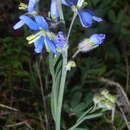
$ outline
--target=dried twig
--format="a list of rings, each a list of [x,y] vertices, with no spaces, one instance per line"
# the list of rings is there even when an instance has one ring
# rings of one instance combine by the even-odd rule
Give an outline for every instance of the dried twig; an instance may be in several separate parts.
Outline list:
[[[3,104],[0,104],[0,107],[4,108],[15,111],[15,112],[20,111],[18,109],[10,107],[11,106],[7,106]]]
[[[125,42],[121,42],[122,44],[122,48],[124,60],[126,67],[126,88],[125,86],[126,93],[128,91],[129,83],[130,74],[129,69],[129,61],[128,56],[127,43]]]
[[[45,130],[45,128],[43,124],[43,120],[41,112],[39,112],[39,116],[41,124],[42,129]]]
[[[45,100],[45,96],[44,93],[42,80],[41,75],[39,70],[39,66],[37,62],[36,64],[36,68],[39,80],[40,84],[41,91],[43,104],[44,105],[45,115],[46,129],[47,130],[48,130],[49,124],[48,125],[48,121],[47,110],[46,112],[47,105]]]
[[[24,124],[31,130],[33,130],[31,126],[25,121],[17,123],[14,124],[8,125],[7,125],[4,127],[9,128],[19,126],[24,125]]]
[[[119,103],[117,101],[117,104],[121,112],[125,122],[127,126],[128,130],[130,130],[130,126],[126,116],[122,108],[121,108]]]

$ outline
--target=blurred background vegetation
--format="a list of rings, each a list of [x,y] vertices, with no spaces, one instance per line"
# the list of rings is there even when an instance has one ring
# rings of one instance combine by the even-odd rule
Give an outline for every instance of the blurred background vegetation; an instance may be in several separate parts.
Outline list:
[[[92,105],[93,101],[92,102],[93,95],[103,88],[109,89],[111,93],[115,94],[118,98],[121,104],[116,110],[114,122],[111,122],[111,112],[107,112],[104,116],[97,119],[85,121],[75,130],[128,130],[121,111],[123,111],[129,124],[130,118],[129,104],[124,97],[123,99],[122,91],[126,93],[129,99],[130,97],[130,84],[129,80],[130,76],[129,72],[130,72],[129,60],[130,54],[130,0],[88,0],[88,8],[94,10],[96,14],[104,19],[104,22],[97,24],[95,23],[92,28],[86,29],[82,28],[78,18],[76,20],[71,35],[69,55],[69,60],[75,51],[78,44],[81,40],[88,37],[93,33],[105,33],[107,37],[103,45],[96,49],[86,54],[79,54],[76,58],[77,67],[72,70],[68,73],[68,78],[66,84],[63,109],[62,126],[64,130],[71,126],[84,111]],[[0,79],[0,130],[6,130],[10,129],[15,130],[25,130],[29,129],[42,130],[40,129],[49,130],[54,130],[52,116],[51,118],[50,105],[51,77],[48,68],[47,54],[45,53],[38,55],[34,53],[33,46],[28,45],[26,39],[30,32],[28,32],[26,27],[16,31],[11,28],[18,20],[18,16],[24,12],[18,10],[18,6],[21,1],[26,3],[29,1],[23,0],[7,0],[0,3]],[[40,9],[42,15],[47,16],[47,11],[49,11],[49,1],[40,1]],[[72,12],[68,7],[64,7],[66,23],[66,28],[68,28],[72,17]]]

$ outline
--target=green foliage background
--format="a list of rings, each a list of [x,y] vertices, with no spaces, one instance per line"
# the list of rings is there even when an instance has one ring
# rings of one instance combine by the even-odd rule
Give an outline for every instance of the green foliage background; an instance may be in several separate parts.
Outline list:
[[[75,51],[78,44],[81,40],[88,37],[93,33],[106,33],[106,40],[103,45],[96,49],[86,54],[79,54],[76,58],[77,67],[69,72],[66,84],[63,111],[62,126],[65,130],[74,123],[79,116],[83,113],[85,109],[89,108],[92,104],[92,99],[94,94],[98,92],[101,88],[108,87],[108,86],[97,80],[103,77],[115,81],[121,84],[124,88],[129,97],[130,90],[129,79],[129,73],[130,69],[129,65],[130,47],[130,2],[127,0],[88,0],[88,7],[96,12],[97,15],[103,17],[104,22],[97,24],[95,23],[92,28],[86,29],[82,28],[80,24],[79,19],[76,19],[71,35],[70,49],[69,52],[70,60],[72,55]],[[49,109],[50,101],[51,79],[48,68],[47,59],[47,55],[44,51],[42,55],[36,55],[33,51],[33,46],[27,45],[26,37],[29,33],[26,27],[17,31],[13,31],[12,27],[18,19],[18,15],[23,13],[17,10],[17,8],[20,1],[16,0],[12,1],[0,3],[0,44],[1,42],[0,51],[0,104],[3,104],[19,110],[17,111],[11,110],[4,107],[0,107],[0,125],[2,130],[10,129],[8,125],[11,124],[17,124],[15,123],[26,121],[23,125],[13,127],[14,130],[17,129],[25,130],[28,126],[34,129],[38,130],[46,128],[48,125],[48,130],[53,130],[53,123]],[[113,124],[108,121],[110,113],[108,112],[104,117],[84,122],[77,130],[110,130],[114,129],[119,130],[125,130],[126,126],[119,112],[116,113],[115,117],[115,121]],[[68,8],[64,7],[66,23],[66,28],[68,28],[71,20],[72,15],[72,11]],[[47,17],[47,13],[49,6],[49,1],[41,1],[40,8],[43,15]],[[42,100],[41,88],[45,89],[44,90],[44,99]],[[111,92],[115,93],[116,89],[112,88],[109,88]]]

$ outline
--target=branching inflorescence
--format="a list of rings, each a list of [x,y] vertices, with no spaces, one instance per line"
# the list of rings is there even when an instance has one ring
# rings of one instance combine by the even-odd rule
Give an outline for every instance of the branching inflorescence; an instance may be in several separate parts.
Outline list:
[[[68,57],[69,39],[72,28],[74,22],[76,17],[78,16],[81,24],[84,28],[90,28],[95,20],[97,22],[101,22],[104,20],[101,18],[96,16],[94,12],[90,10],[85,8],[87,4],[84,0],[51,0],[50,8],[49,19],[53,22],[57,23],[61,21],[65,22],[63,17],[62,6],[63,5],[68,7],[71,8],[74,13],[70,27],[67,33],[68,33],[66,38],[65,33],[61,31],[55,32],[55,33],[51,31],[49,25],[47,21],[47,16],[46,18],[40,15],[39,14],[38,4],[39,0],[29,0],[28,6],[27,4],[21,3],[20,2],[19,9],[24,10],[27,12],[25,13],[19,17],[20,21],[16,23],[13,27],[15,30],[20,28],[25,25],[32,31],[33,31],[33,34],[32,34],[25,39],[27,39],[29,44],[35,43],[34,44],[34,51],[37,53],[42,53],[44,49],[44,47],[48,53],[49,51],[49,61],[50,71],[52,75],[52,79],[53,81],[52,85],[51,106],[53,118],[55,122],[56,127],[55,128],[56,130],[60,130],[61,124],[60,125],[61,117],[61,113],[63,98],[65,83],[67,71],[76,66],[75,62],[73,61],[69,61],[68,63]],[[72,57],[74,58],[80,52],[87,52],[97,47],[104,42],[105,38],[105,34],[93,34],[88,38],[86,38],[78,44],[78,48],[74,55]],[[55,70],[56,66],[54,65],[60,66],[60,64],[56,63],[59,55],[62,55],[62,60],[61,58],[62,64],[61,68],[62,67],[61,71],[57,70]],[[88,119],[83,116],[81,117],[84,118],[80,121],[81,123],[84,119]],[[71,128],[71,129],[76,128],[77,124]]]
[[[64,35],[61,31],[56,34],[50,32],[46,19],[38,14],[38,0],[29,0],[29,1],[28,5],[24,4],[25,3],[20,3],[19,9],[24,10],[28,11],[27,12],[19,17],[20,21],[16,23],[13,27],[15,30],[20,28],[24,25],[25,25],[35,33],[27,37],[28,42],[29,44],[34,43],[36,53],[41,53],[43,49],[44,45],[46,47],[47,51],[50,51],[56,54],[58,48],[64,48],[65,43],[66,43]],[[86,28],[88,28],[92,26],[93,21],[99,22],[103,21],[103,19],[99,17],[96,16],[95,13],[88,9],[84,9],[84,7],[86,4],[87,3],[83,1],[85,0],[62,0],[62,4],[66,6],[71,7],[75,14],[76,13],[78,15],[82,26]],[[84,40],[79,44],[78,48],[80,52],[87,52],[87,51],[92,49],[103,43],[103,42],[105,38],[105,34],[94,34],[89,38]],[[59,21],[60,19],[59,9],[56,0],[51,0],[50,11],[50,17],[52,20],[53,21]],[[51,35],[48,34],[52,33],[51,34]]]

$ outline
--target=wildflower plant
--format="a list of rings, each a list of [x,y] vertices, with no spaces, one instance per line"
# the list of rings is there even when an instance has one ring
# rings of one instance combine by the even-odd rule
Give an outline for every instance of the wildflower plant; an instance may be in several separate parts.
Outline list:
[[[49,56],[48,55],[49,63],[49,67],[52,78],[51,104],[51,110],[55,125],[55,130],[61,130],[61,114],[62,110],[63,98],[67,73],[69,71],[74,67],[76,67],[76,62],[75,64],[74,58],[76,58],[77,54],[81,52],[87,52],[99,46],[104,42],[105,38],[105,34],[92,34],[89,38],[85,38],[78,44],[77,45],[77,50],[74,54],[73,56],[69,56],[72,58],[68,59],[68,51],[68,50],[72,48],[68,47],[70,46],[70,35],[74,21],[78,15],[82,27],[87,28],[87,29],[91,27],[94,21],[98,22],[102,22],[104,20],[103,19],[99,17],[92,11],[88,9],[86,9],[87,3],[85,0],[51,0],[50,3],[50,11],[48,17],[41,16],[39,13],[38,8],[38,4],[39,0],[29,0],[29,1],[28,5],[27,5],[23,3],[20,4],[19,9],[25,10],[25,13],[19,17],[20,21],[16,23],[13,27],[15,30],[20,28],[25,25],[26,26],[34,33],[32,34],[26,38],[28,42],[28,44],[34,44],[34,49],[35,53],[42,53],[43,51],[47,51]],[[67,32],[60,30],[56,32],[52,32],[52,30],[50,30],[49,24],[47,20],[49,16],[49,18],[52,22],[56,22],[56,23],[60,22],[64,23],[63,26],[65,26],[64,16],[63,13],[62,6],[67,6],[67,7],[72,9],[74,15],[73,15],[71,23],[69,28]],[[85,120],[88,119],[94,118],[102,115],[104,113],[93,113],[96,109],[95,110],[93,106],[83,114],[72,127],[69,128],[69,130],[73,130]],[[95,105],[102,106],[99,103]],[[113,105],[113,101],[108,101],[112,103]],[[95,104],[95,99],[94,102]]]

